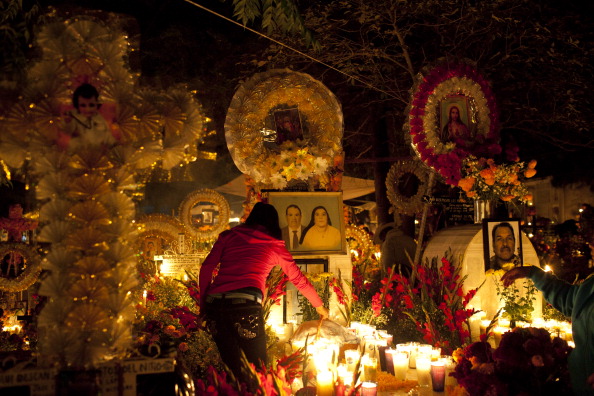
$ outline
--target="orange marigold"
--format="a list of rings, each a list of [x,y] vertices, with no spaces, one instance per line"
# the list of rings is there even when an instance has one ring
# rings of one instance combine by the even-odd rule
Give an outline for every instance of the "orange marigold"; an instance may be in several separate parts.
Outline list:
[[[472,198],[474,197],[478,194],[477,193],[476,191],[469,191],[465,193],[468,198]]]
[[[535,169],[531,168],[528,168],[524,173],[524,175],[526,178],[530,178],[534,176],[537,172]]]
[[[490,169],[484,169],[478,174],[485,179],[488,179],[493,178],[493,180],[495,176],[493,171]]]
[[[534,169],[536,166],[537,165],[537,161],[535,160],[531,160],[528,164],[528,168],[530,169]]]
[[[510,201],[516,197],[513,195],[506,195],[499,198],[503,201]]]
[[[467,192],[471,190],[475,182],[475,178],[473,177],[467,177],[459,180],[458,185],[460,187],[461,187],[463,191]]]
[[[532,201],[533,199],[533,195],[531,194],[526,194],[523,198],[523,200],[528,201]]]
[[[490,186],[491,186],[495,184],[495,178],[493,177],[489,178],[485,178],[484,183]]]

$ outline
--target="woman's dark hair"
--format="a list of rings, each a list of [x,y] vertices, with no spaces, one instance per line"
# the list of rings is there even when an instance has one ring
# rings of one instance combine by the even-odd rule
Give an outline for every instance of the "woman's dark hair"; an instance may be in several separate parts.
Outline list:
[[[251,226],[258,225],[263,226],[266,230],[268,235],[280,240],[283,238],[279,224],[279,218],[277,210],[272,205],[259,202],[254,205],[244,225]]]
[[[324,206],[316,206],[312,211],[309,224],[305,227],[306,228],[302,231],[300,241],[299,240],[300,245],[302,244],[305,236],[309,230],[311,228],[312,228],[315,223],[315,214],[316,210],[321,209],[323,209],[326,214],[326,216],[328,221],[328,225],[332,225],[330,217],[327,210]]]
[[[79,102],[79,96],[87,99],[93,98],[98,99],[99,94],[97,90],[93,85],[86,83],[81,85],[74,91],[72,99],[73,105],[78,110]]]

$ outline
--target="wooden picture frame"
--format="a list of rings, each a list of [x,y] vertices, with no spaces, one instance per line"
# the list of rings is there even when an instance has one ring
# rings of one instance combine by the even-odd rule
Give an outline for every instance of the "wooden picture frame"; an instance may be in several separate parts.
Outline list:
[[[279,214],[279,222],[287,248],[293,253],[304,254],[346,254],[347,247],[343,212],[342,192],[269,192],[269,203],[275,207]],[[291,240],[295,235],[289,228],[289,209],[297,207],[301,214],[300,225],[298,235],[299,243],[294,247]],[[326,217],[329,221],[325,227],[323,217]],[[317,224],[315,218],[317,212],[319,218]]]

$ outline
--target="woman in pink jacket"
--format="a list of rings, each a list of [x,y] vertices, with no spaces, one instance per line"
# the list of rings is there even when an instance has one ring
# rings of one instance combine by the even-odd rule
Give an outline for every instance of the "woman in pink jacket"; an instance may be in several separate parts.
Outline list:
[[[328,318],[328,310],[309,281],[300,271],[282,239],[277,210],[272,205],[261,203],[256,203],[245,223],[226,231],[222,232],[202,265],[199,276],[200,296],[200,309],[205,315],[209,329],[218,348],[223,361],[233,372],[237,378],[241,378],[241,349],[249,361],[259,367],[262,363],[267,364],[265,325],[263,320],[261,303],[266,280],[273,267],[279,265],[289,279],[313,305],[322,319]]]

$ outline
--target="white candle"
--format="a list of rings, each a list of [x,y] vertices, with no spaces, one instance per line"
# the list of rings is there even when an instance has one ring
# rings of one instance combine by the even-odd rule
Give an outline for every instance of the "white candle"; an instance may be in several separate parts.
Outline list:
[[[393,359],[394,375],[397,379],[401,380],[405,380],[407,374],[409,363],[409,359],[407,354],[403,352],[397,352],[392,355]]]
[[[416,367],[417,375],[419,386],[423,387],[427,386],[427,387],[431,385],[431,379],[430,374],[431,362],[430,358],[423,355],[418,355],[416,361]]]
[[[334,391],[333,380],[333,373],[328,370],[323,370],[317,373],[316,379],[317,381],[316,387],[317,393],[318,396],[332,396]]]

